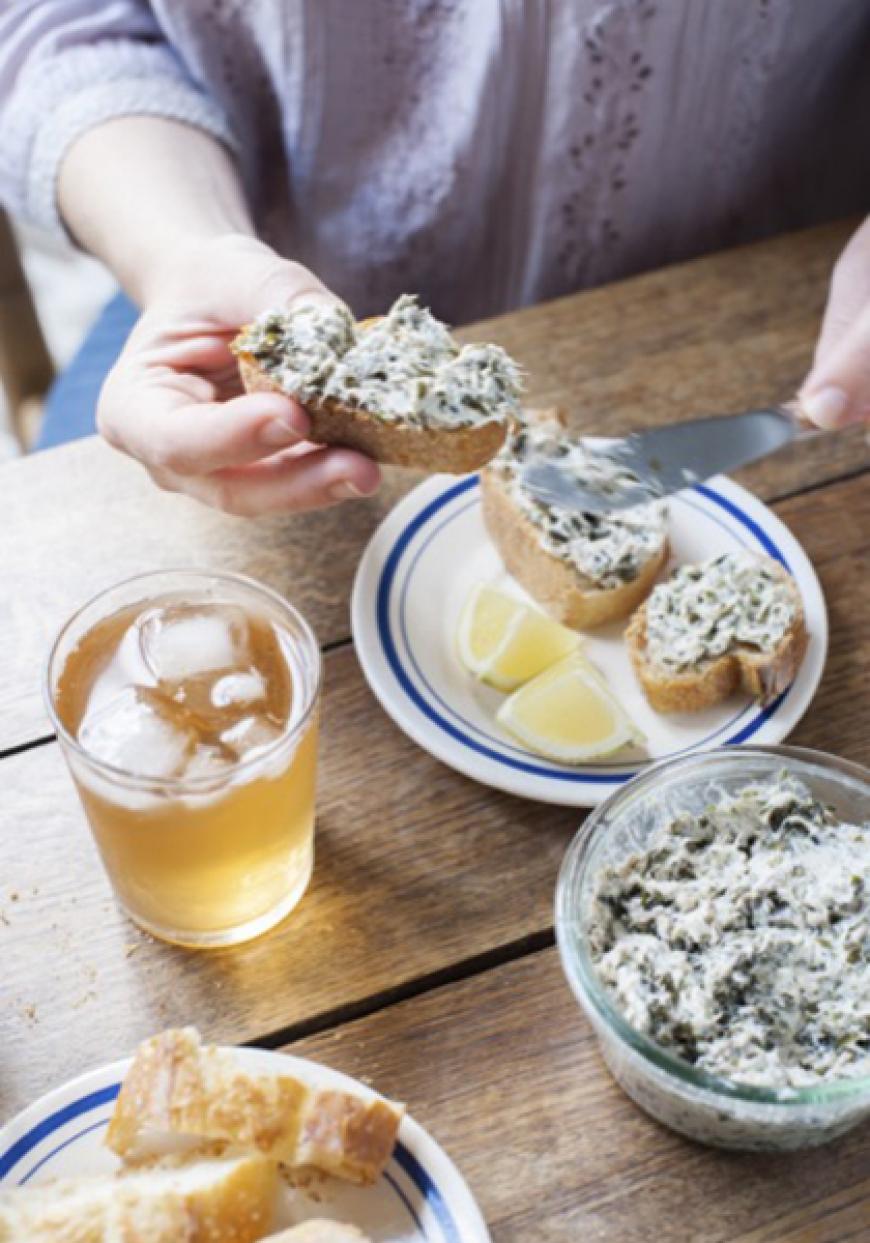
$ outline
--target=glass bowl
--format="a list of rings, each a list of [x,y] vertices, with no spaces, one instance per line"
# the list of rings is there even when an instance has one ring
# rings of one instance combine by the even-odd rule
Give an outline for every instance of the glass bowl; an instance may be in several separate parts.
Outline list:
[[[596,1033],[605,1062],[621,1087],[637,1104],[662,1123],[701,1142],[731,1148],[754,1150],[788,1150],[825,1143],[870,1117],[870,1077],[834,1080],[806,1088],[770,1089],[740,1084],[701,1071],[631,1027],[617,1008],[599,978],[589,952],[585,923],[594,882],[602,866],[620,862],[643,845],[662,820],[679,810],[700,811],[715,787],[732,793],[751,780],[767,778],[786,767],[845,820],[860,823],[870,819],[870,770],[827,754],[794,747],[729,747],[662,762],[646,770],[596,808],[569,847],[557,882],[555,923],[561,962],[571,988]]]

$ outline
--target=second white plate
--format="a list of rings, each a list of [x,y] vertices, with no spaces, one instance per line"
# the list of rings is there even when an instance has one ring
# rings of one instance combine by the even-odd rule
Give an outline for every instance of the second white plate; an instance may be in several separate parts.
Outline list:
[[[803,600],[811,643],[796,680],[790,689],[764,708],[744,696],[702,713],[662,715],[651,710],[635,679],[622,638],[622,623],[588,634],[586,649],[648,741],[644,749],[577,766],[558,765],[524,749],[497,725],[494,712],[503,697],[475,681],[460,665],[454,649],[459,613],[473,586],[483,580],[527,598],[506,572],[484,529],[478,476],[461,478],[434,476],[415,489],[389,514],[372,537],[359,566],[352,599],[352,625],[357,652],[368,683],[388,714],[421,747],[467,776],[507,792],[537,800],[581,807],[595,805],[634,775],[645,763],[722,745],[746,742],[774,744],[784,739],[807,709],[822,676],[829,630],[823,594],[812,565],[796,539],[766,505],[723,476],[670,497],[672,564],[697,561],[734,549],[749,548],[781,561],[796,578]]]
[[[382,1178],[372,1187],[360,1188],[332,1179],[317,1184],[317,1200],[288,1189],[282,1209],[282,1227],[315,1217],[353,1222],[376,1243],[490,1243],[490,1236],[472,1194],[454,1164],[433,1138],[407,1114],[402,1120],[395,1152]],[[43,1182],[54,1178],[111,1172],[119,1162],[101,1143],[129,1060],[121,1061],[82,1076],[41,1098],[0,1130],[0,1187]],[[236,1051],[247,1070],[292,1074],[320,1086],[375,1096],[370,1088],[339,1072],[310,1061],[275,1052],[244,1048]]]

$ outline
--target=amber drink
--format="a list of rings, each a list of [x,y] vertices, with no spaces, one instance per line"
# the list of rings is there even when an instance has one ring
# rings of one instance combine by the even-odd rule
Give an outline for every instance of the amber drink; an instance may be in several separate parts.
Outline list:
[[[49,659],[48,696],[51,715],[110,880],[129,916],[153,935],[185,945],[218,947],[255,937],[288,915],[304,893],[312,872],[320,658],[314,635],[300,614],[273,592],[241,576],[174,571],[139,576],[100,594],[71,619],[61,631]]]

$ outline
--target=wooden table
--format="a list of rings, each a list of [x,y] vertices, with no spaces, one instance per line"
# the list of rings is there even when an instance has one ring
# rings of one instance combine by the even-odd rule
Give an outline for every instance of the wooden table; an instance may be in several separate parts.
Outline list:
[[[580,813],[520,801],[473,784],[414,747],[383,714],[362,681],[349,633],[348,598],[354,567],[376,523],[416,479],[394,472],[376,500],[313,515],[251,522],[218,515],[153,489],[141,469],[93,439],[0,467],[0,563],[2,567],[0,701],[0,1116],[8,1116],[44,1091],[85,1069],[116,1059],[161,1026],[195,1021],[210,1039],[293,1049],[369,1080],[401,1099],[447,1148],[468,1176],[498,1243],[661,1240],[668,1243],[823,1243],[870,1237],[870,1131],[855,1133],[828,1150],[780,1159],[725,1155],[680,1140],[637,1111],[612,1083],[564,981],[553,949],[552,898],[556,871]],[[314,623],[326,654],[325,720],[315,881],[295,916],[261,940],[231,951],[192,954],[147,939],[117,912],[41,704],[40,681],[49,636],[70,610],[100,587],[138,570],[187,563],[246,571],[288,595]],[[832,262],[848,231],[836,225],[744,248],[504,317],[468,332],[503,343],[528,368],[532,401],[564,404],[578,428],[599,433],[700,413],[742,408],[789,396],[807,367]],[[831,616],[831,657],[817,699],[793,739],[870,763],[870,461],[861,430],[816,441],[742,473],[744,481],[771,504],[807,548],[826,590]]]

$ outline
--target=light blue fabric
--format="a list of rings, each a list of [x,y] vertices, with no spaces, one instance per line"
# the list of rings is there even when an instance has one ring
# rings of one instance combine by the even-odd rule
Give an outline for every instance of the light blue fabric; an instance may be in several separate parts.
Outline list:
[[[108,372],[116,360],[139,314],[134,304],[124,295],[119,293],[106,305],[67,369],[57,378],[47,397],[44,420],[33,449],[41,450],[84,437],[95,432],[95,411],[100,390]]]

